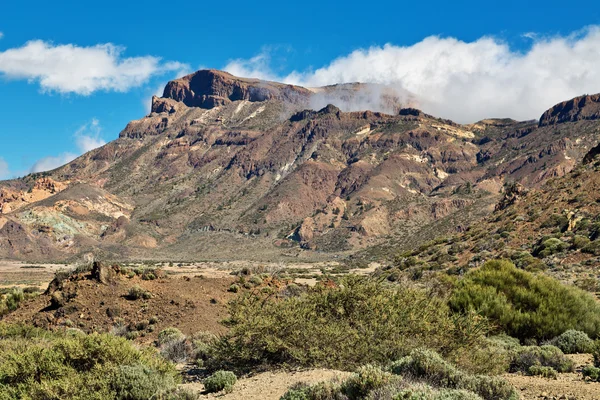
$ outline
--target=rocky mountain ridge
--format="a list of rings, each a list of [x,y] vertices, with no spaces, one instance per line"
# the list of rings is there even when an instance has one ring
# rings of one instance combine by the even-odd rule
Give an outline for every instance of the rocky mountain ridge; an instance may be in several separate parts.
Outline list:
[[[57,170],[0,183],[0,258],[65,260],[90,251],[107,258],[199,259],[329,259],[388,242],[407,248],[447,232],[460,230],[492,211],[506,183],[515,181],[532,188],[571,171],[600,140],[600,122],[594,119],[597,102],[593,96],[571,101],[577,109],[562,103],[547,111],[538,122],[492,119],[465,126],[431,116],[413,108],[403,108],[398,99],[384,92],[386,104],[399,110],[391,114],[370,111],[346,112],[332,104],[316,111],[307,108],[315,96],[327,92],[339,95],[341,87],[308,89],[289,85],[235,77],[222,71],[204,70],[168,83],[162,98],[154,97],[151,114],[128,124],[116,140],[86,154]],[[23,201],[43,182],[52,182],[59,190]],[[341,85],[346,100],[361,95],[362,84]]]

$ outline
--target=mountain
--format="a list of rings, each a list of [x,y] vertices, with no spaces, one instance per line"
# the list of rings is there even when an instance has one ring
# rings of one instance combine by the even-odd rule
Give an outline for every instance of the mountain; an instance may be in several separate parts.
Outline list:
[[[599,96],[586,96],[552,107],[537,122],[490,119],[465,126],[415,110],[411,94],[359,83],[310,88],[236,77],[221,71],[203,70],[168,83],[162,97],[153,97],[150,115],[129,123],[115,140],[55,170],[0,183],[0,257],[28,260],[67,260],[91,251],[103,258],[177,260],[228,259],[284,260],[288,258],[312,260],[328,259],[393,243],[395,248],[409,248],[446,233],[460,231],[492,212],[507,182],[518,182],[526,188],[540,188],[548,179],[567,175],[600,140],[600,122],[596,119]],[[363,104],[373,104],[386,112],[352,111]],[[310,109],[326,100],[343,108],[329,104],[317,110]]]
[[[408,251],[391,253],[387,257],[390,266],[377,271],[379,275],[394,281],[403,277],[425,279],[427,275],[443,270],[456,275],[461,275],[491,259],[503,258],[512,260],[518,267],[530,271],[542,271],[562,281],[592,292],[600,293],[600,282],[597,278],[600,274],[600,197],[600,146],[595,146],[584,158],[583,162],[565,176],[550,179],[540,187],[528,189],[517,183],[509,185],[493,213],[459,233],[441,237]],[[367,257],[371,255],[359,254]]]

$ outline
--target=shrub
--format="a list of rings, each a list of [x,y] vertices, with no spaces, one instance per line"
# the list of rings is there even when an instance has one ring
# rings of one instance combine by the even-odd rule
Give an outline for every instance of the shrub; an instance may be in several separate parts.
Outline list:
[[[161,345],[160,350],[160,354],[166,359],[173,362],[178,363],[186,361],[191,352],[191,347],[188,341],[184,338],[182,339],[172,340],[165,343]]]
[[[91,334],[63,332],[52,332],[21,325],[0,325],[0,398],[49,399],[74,399],[107,400],[128,399],[134,400],[151,398],[158,389],[165,390],[174,389],[180,378],[173,365],[162,359],[151,349],[139,350],[125,339],[106,334]]]
[[[463,390],[447,389],[435,390],[431,388],[424,389],[422,388],[408,388],[410,389],[405,389],[397,393],[393,398],[393,400],[481,400],[482,398],[474,393]]]
[[[225,371],[221,370],[216,372],[204,380],[203,383],[205,387],[206,392],[210,393],[214,393],[222,391],[230,392],[237,381],[236,375],[230,371]]]
[[[240,289],[240,286],[236,284],[231,284],[229,288],[228,287],[228,291],[234,293],[238,293]]]
[[[204,361],[210,357],[213,347],[218,340],[218,337],[213,334],[209,332],[200,332],[193,334],[191,339],[193,356],[197,363],[200,360]]]
[[[184,339],[185,335],[177,328],[173,327],[169,327],[159,332],[157,340],[159,345],[162,345],[168,342],[176,341]]]
[[[485,321],[475,315],[451,316],[445,300],[430,295],[427,291],[391,285],[358,276],[347,276],[335,287],[319,285],[293,297],[268,293],[244,293],[229,304],[230,319],[226,322],[230,329],[215,346],[215,351],[210,360],[210,369],[247,369],[261,364],[352,369],[366,363],[385,363],[407,354],[413,349],[422,346],[430,347],[448,354],[460,348],[467,348],[482,340],[487,328]]]
[[[589,245],[590,241],[587,237],[579,235],[575,235],[572,240],[572,247],[575,249],[582,249]]]
[[[438,353],[425,349],[415,349],[410,355],[399,360],[393,364],[391,368],[393,373],[405,376],[416,381],[421,381],[437,387],[453,389],[463,389],[477,394],[487,400],[495,400],[518,399],[518,395],[512,386],[501,378],[482,375],[470,375],[461,371],[453,365],[446,361]]]
[[[596,239],[583,247],[581,250],[582,252],[592,254],[597,256],[600,255],[600,239]]]
[[[349,400],[347,396],[343,395],[341,389],[341,385],[335,382],[323,382],[312,385],[308,385],[303,383],[294,384],[279,400]]]
[[[480,269],[469,271],[454,291],[449,303],[453,310],[459,312],[476,311],[497,325],[500,330],[521,340],[531,338],[546,340],[557,336],[569,329],[576,329],[582,331],[595,338],[600,334],[600,306],[591,295],[577,288],[563,285],[555,279],[545,276],[532,274],[518,269],[510,262],[497,260],[486,262]]]
[[[595,366],[587,365],[582,370],[583,379],[591,381],[600,382],[600,368]]]
[[[600,340],[596,340],[592,349],[593,360],[595,368],[596,367],[600,367]]]
[[[517,372],[519,371],[527,373],[530,367],[535,366],[551,367],[559,372],[571,372],[573,369],[573,362],[565,356],[563,352],[557,347],[549,345],[545,345],[540,347],[536,346],[525,346],[515,351],[512,359],[510,368],[512,372]]]
[[[519,340],[508,335],[504,334],[501,334],[488,337],[488,341],[494,345],[502,348],[509,351],[518,349],[521,346]]]
[[[557,371],[555,370],[551,367],[536,365],[531,365],[533,366],[530,366],[527,372],[529,375],[536,376],[541,376],[545,378],[556,379],[558,375]]]
[[[130,300],[137,300],[141,298],[146,299],[150,299],[152,296],[150,292],[145,290],[139,286],[137,285],[130,288],[126,297]]]
[[[24,290],[20,288],[12,288],[5,293],[0,295],[0,317],[14,311],[19,307],[20,303],[27,299],[37,296],[39,293],[38,291],[34,291],[28,288],[30,290]]]
[[[543,258],[563,251],[568,248],[568,244],[559,239],[555,238],[550,238],[542,241],[534,250],[533,255],[538,256]]]
[[[381,368],[371,365],[367,365],[359,368],[356,374],[345,380],[341,387],[341,392],[346,395],[350,399],[363,399],[373,390],[384,386],[390,382],[392,375],[388,372],[382,371]]]
[[[553,344],[566,354],[589,353],[593,351],[594,343],[585,332],[570,329],[566,331],[549,342]]]
[[[164,388],[175,387],[175,381],[173,376],[165,375],[146,366],[139,364],[127,365],[119,366],[114,379],[111,385],[118,399],[143,400],[150,399],[155,394]]]

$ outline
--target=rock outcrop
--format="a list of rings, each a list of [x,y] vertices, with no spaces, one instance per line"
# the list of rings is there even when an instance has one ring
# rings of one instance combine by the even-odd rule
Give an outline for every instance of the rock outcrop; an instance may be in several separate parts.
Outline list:
[[[558,104],[546,111],[541,117],[539,123],[540,127],[567,122],[573,122],[583,120],[595,120],[600,118],[600,94],[588,95],[578,97]]]
[[[227,104],[234,101],[245,100],[253,102],[272,100],[279,100],[294,104],[307,104],[309,98],[312,93],[310,90],[297,86],[259,80],[255,79],[239,78],[223,71],[209,70],[201,70],[194,73],[168,83],[163,91],[163,98],[172,99],[183,103],[189,107],[198,107],[208,109]],[[152,112],[159,112],[166,111],[164,107],[169,107],[160,98],[153,99]]]

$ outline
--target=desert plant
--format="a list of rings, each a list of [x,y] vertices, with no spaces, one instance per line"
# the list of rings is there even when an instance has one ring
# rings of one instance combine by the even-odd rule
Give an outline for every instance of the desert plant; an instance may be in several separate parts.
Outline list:
[[[347,396],[351,400],[364,399],[371,391],[384,386],[389,383],[393,376],[391,373],[387,372],[376,366],[372,365],[367,365],[359,368],[356,373],[344,381],[341,387],[341,392]]]
[[[485,263],[481,268],[468,272],[463,280],[459,282],[450,300],[450,307],[458,313],[473,310],[488,318],[507,334],[523,340],[531,338],[545,340],[555,337],[570,329],[576,329],[584,332],[595,339],[600,333],[600,306],[591,295],[577,288],[563,285],[555,279],[541,275],[537,275],[517,269],[513,264],[507,261],[496,260]]]
[[[399,360],[393,363],[391,367],[392,372],[416,381],[421,381],[436,387],[455,389],[463,389],[477,394],[487,400],[496,400],[518,399],[518,395],[514,388],[504,380],[502,378],[483,375],[470,375],[460,370],[442,358],[440,355],[433,351],[425,349],[415,349],[410,355]]]
[[[484,339],[487,328],[485,321],[473,314],[452,316],[444,300],[430,295],[427,291],[392,285],[357,276],[347,276],[342,279],[339,285],[319,285],[293,297],[255,291],[243,294],[229,304],[230,319],[226,322],[230,329],[215,346],[209,367],[213,369],[248,369],[261,364],[354,369],[365,363],[385,363],[407,354],[413,349],[422,346],[427,346],[448,354],[460,348],[469,347]]]
[[[596,382],[600,382],[600,368],[590,365],[586,365],[588,366],[583,367],[582,371],[583,379]]]
[[[566,354],[587,353],[593,352],[594,342],[590,339],[586,333],[572,329],[566,331],[557,337],[551,340],[549,343],[557,347]]]
[[[160,345],[164,344],[168,342],[180,340],[185,338],[185,336],[178,328],[172,327],[168,327],[159,332],[157,339],[158,344]]]
[[[160,354],[166,359],[173,362],[178,363],[186,361],[191,353],[191,346],[189,342],[184,338],[167,341],[160,346]]]
[[[536,376],[541,376],[545,378],[556,379],[558,375],[557,371],[554,368],[545,366],[535,365],[533,365],[528,368],[527,372],[529,375]]]
[[[571,372],[574,366],[572,361],[564,355],[564,353],[557,347],[550,345],[546,345],[542,346],[525,346],[516,350],[513,355],[510,368],[512,372],[517,372],[519,371],[527,373],[530,367],[535,366],[551,367],[558,372]]]
[[[125,339],[106,334],[95,334],[87,335],[82,332],[51,332],[23,325],[0,325],[0,398],[5,399],[21,398],[28,399],[88,399],[92,400],[145,399],[151,398],[157,391],[174,389],[180,377],[172,364],[164,360],[150,349],[140,350]]]
[[[203,380],[204,387],[206,392],[210,393],[214,393],[219,392],[224,390],[227,392],[231,391],[233,387],[237,381],[237,377],[233,372],[229,371],[225,371],[221,370],[216,372],[207,378]]]
[[[550,238],[542,241],[534,250],[533,255],[543,258],[563,251],[568,248],[568,244],[559,239],[555,238]]]
[[[152,296],[150,292],[145,290],[139,286],[137,285],[132,287],[131,287],[128,292],[126,297],[130,300],[146,299],[150,299]]]

